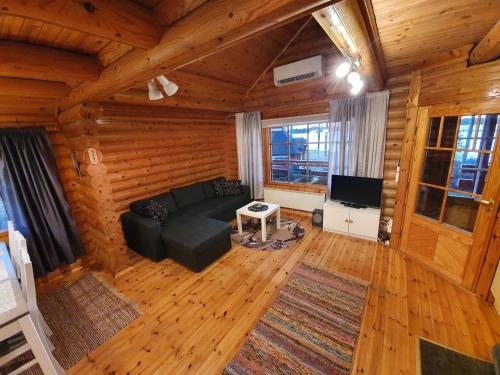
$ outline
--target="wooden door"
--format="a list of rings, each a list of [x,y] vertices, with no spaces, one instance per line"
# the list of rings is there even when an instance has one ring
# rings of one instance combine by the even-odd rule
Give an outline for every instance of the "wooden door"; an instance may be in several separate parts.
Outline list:
[[[417,131],[402,239],[402,250],[428,265],[447,277],[471,290],[475,289],[488,244],[491,238],[500,199],[500,156],[496,155],[500,122],[500,106],[498,102],[493,105],[456,105],[428,107],[419,107]]]

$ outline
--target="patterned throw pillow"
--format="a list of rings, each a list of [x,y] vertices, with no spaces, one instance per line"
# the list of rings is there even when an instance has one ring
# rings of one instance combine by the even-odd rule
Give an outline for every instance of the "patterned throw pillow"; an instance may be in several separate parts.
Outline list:
[[[141,209],[141,214],[143,217],[150,218],[163,224],[167,223],[168,212],[167,208],[160,204],[152,200],[151,200]]]
[[[237,195],[241,194],[242,193],[241,186],[241,180],[227,180],[225,181],[224,190],[224,196]]]
[[[224,196],[224,191],[225,187],[226,179],[222,177],[223,178],[218,178],[212,181],[213,186],[215,191],[216,196],[220,197],[223,196]]]

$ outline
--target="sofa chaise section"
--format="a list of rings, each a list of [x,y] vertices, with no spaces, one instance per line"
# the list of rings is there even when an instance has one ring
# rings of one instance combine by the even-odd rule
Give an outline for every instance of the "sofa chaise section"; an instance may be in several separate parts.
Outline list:
[[[211,180],[173,189],[168,193],[162,194],[146,199],[136,201],[130,204],[130,211],[123,214],[121,218],[123,230],[127,246],[143,256],[157,262],[169,257],[197,272],[221,256],[231,248],[231,226],[226,222],[235,218],[237,209],[250,202],[250,190],[248,186],[242,186],[242,194],[220,197],[216,196]],[[141,216],[141,210],[150,200],[156,201],[166,207],[169,212],[167,223],[163,225],[154,220]]]

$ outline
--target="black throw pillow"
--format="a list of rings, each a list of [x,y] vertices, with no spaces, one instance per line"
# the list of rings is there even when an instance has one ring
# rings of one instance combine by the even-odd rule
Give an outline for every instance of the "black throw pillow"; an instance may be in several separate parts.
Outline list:
[[[241,185],[241,180],[226,180],[224,186],[224,196],[238,195],[242,194]]]
[[[226,180],[224,177],[219,178],[215,179],[212,182],[215,192],[216,196],[220,197],[224,196],[224,192]]]
[[[166,207],[151,199],[141,210],[141,216],[152,219],[161,223],[162,224],[166,224],[168,216],[168,211]]]

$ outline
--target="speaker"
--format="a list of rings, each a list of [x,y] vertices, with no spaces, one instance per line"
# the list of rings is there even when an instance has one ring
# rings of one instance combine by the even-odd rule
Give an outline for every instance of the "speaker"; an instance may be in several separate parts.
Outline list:
[[[321,209],[314,209],[312,215],[312,225],[314,226],[318,226],[322,227],[323,223],[323,210]]]

